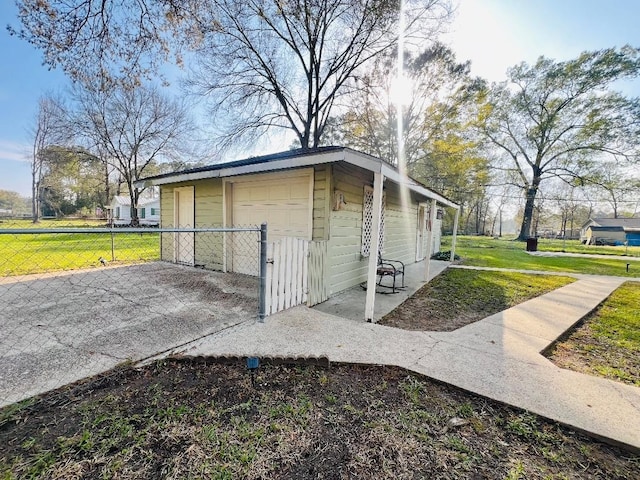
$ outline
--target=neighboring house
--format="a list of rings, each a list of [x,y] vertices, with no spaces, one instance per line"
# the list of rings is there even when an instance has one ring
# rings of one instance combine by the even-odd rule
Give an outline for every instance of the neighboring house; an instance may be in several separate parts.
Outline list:
[[[224,227],[268,224],[268,241],[272,242],[289,236],[324,244],[327,253],[326,270],[317,281],[323,282],[330,295],[365,282],[376,255],[369,261],[372,232],[378,226],[382,233],[380,250],[383,257],[410,263],[423,260],[427,255],[430,218],[434,219],[433,251],[439,251],[441,219],[444,207],[459,210],[458,205],[398,172],[396,168],[380,159],[344,147],[323,147],[309,151],[291,151],[225,163],[146,178],[136,183],[138,187],[160,186],[161,227]],[[211,248],[211,238],[199,245],[199,234],[162,234],[161,242],[162,260],[255,275],[255,261],[248,267],[246,245],[236,246],[234,241],[225,249],[221,240],[216,248]],[[373,206],[374,194],[382,194],[382,208],[378,215]],[[434,216],[429,214],[434,206]]]
[[[131,202],[129,196],[114,196],[111,204],[107,207],[107,217],[109,225],[122,226],[131,224]],[[158,226],[160,222],[160,198],[143,197],[139,199],[138,210],[138,214],[140,225]]]
[[[640,218],[593,218],[588,221],[582,226],[580,238],[581,242],[590,245],[602,244],[619,245],[640,246]]]

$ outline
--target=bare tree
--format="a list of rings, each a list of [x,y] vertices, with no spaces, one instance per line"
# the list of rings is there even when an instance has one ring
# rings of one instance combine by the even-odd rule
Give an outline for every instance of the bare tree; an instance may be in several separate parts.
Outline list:
[[[181,103],[165,97],[156,88],[141,87],[129,89],[113,86],[107,91],[97,88],[78,87],[75,93],[75,97],[79,105],[76,118],[76,124],[87,138],[91,140],[93,146],[108,163],[113,166],[126,185],[131,202],[131,216],[133,225],[137,225],[139,221],[137,210],[139,198],[142,191],[135,188],[133,183],[146,173],[150,173],[155,163],[168,159],[176,158],[180,153],[185,134],[189,131],[189,121],[185,106]]]
[[[130,86],[138,85],[143,78],[148,78],[162,62],[169,59],[173,54],[179,57],[179,51],[170,47],[179,45],[173,42],[173,32],[170,19],[176,19],[175,11],[183,0],[72,0],[66,1],[16,0],[21,27],[8,25],[9,32],[25,40],[40,50],[43,55],[43,62],[50,67],[60,67],[72,80],[84,82],[100,78],[105,84],[118,83]]]
[[[301,147],[307,148],[319,146],[329,115],[340,95],[346,91],[362,66],[381,53],[390,50],[396,45],[399,34],[406,36],[407,45],[414,39],[431,36],[450,14],[449,0],[289,0],[165,0],[149,1],[127,0],[71,0],[64,2],[44,2],[37,0],[18,0],[22,28],[9,28],[14,33],[44,51],[45,64],[60,66],[74,79],[84,81],[97,77],[107,86],[119,77],[128,86],[139,84],[141,76],[148,76],[160,62],[174,56],[178,63],[182,62],[181,52],[188,48],[196,52],[184,58],[198,60],[191,83],[198,91],[210,95],[221,133],[227,144],[241,138],[253,138],[274,128],[292,131]],[[400,8],[404,4],[406,31],[398,32]]]
[[[41,201],[42,187],[41,183],[44,171],[45,153],[48,146],[62,142],[65,136],[64,120],[65,114],[64,109],[61,103],[51,95],[40,97],[38,104],[38,110],[31,133],[33,139],[31,156],[32,198],[32,219],[34,223],[39,222],[41,213]]]
[[[621,213],[622,206],[628,203],[632,204],[631,198],[638,198],[639,186],[640,182],[631,169],[623,169],[618,165],[609,163],[606,167],[599,170],[599,172],[590,179],[590,184],[596,187],[597,190],[604,194],[606,202],[610,205],[613,211],[614,218],[618,218]]]
[[[254,138],[266,130],[285,129],[292,132],[302,149],[319,146],[332,109],[342,94],[355,86],[352,82],[362,67],[372,59],[396,46],[398,34],[399,3],[381,0],[297,0],[286,2],[275,0],[251,0],[243,2],[232,0],[210,1],[210,10],[204,15],[201,7],[199,21],[192,28],[202,40],[198,52],[199,67],[192,77],[192,84],[201,91],[213,95],[213,111],[228,125],[222,132],[231,141],[240,137]],[[408,1],[405,13],[408,27],[402,34],[409,38],[429,36],[449,13],[448,2],[439,0]]]

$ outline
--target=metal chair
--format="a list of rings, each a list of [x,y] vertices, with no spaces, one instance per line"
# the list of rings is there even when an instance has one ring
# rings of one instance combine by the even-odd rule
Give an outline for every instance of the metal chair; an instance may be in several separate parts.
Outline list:
[[[378,253],[378,261],[377,270],[378,280],[377,285],[385,288],[389,288],[393,291],[390,293],[398,293],[398,290],[405,288],[404,272],[405,268],[405,264],[399,260],[383,259],[380,253]],[[385,277],[392,277],[393,281],[392,286],[382,285],[382,282]],[[396,286],[396,277],[401,276],[402,281],[400,286]]]

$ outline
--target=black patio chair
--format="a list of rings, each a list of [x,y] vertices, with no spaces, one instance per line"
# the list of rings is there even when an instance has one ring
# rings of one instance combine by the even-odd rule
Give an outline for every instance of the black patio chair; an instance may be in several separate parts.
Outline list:
[[[405,270],[405,265],[402,261],[382,258],[380,253],[378,253],[378,261],[377,270],[378,280],[377,285],[385,288],[389,288],[393,291],[390,293],[398,293],[399,290],[405,288],[405,282],[404,278]],[[393,281],[391,286],[385,285],[382,284],[383,279],[387,277],[392,277]],[[401,276],[401,286],[396,286],[396,278]]]

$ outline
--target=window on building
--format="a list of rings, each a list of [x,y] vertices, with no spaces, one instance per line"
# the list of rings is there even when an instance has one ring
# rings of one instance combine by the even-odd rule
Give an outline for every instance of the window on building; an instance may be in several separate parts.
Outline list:
[[[143,219],[146,217],[146,207],[145,209],[144,207],[140,209],[140,218]]]

